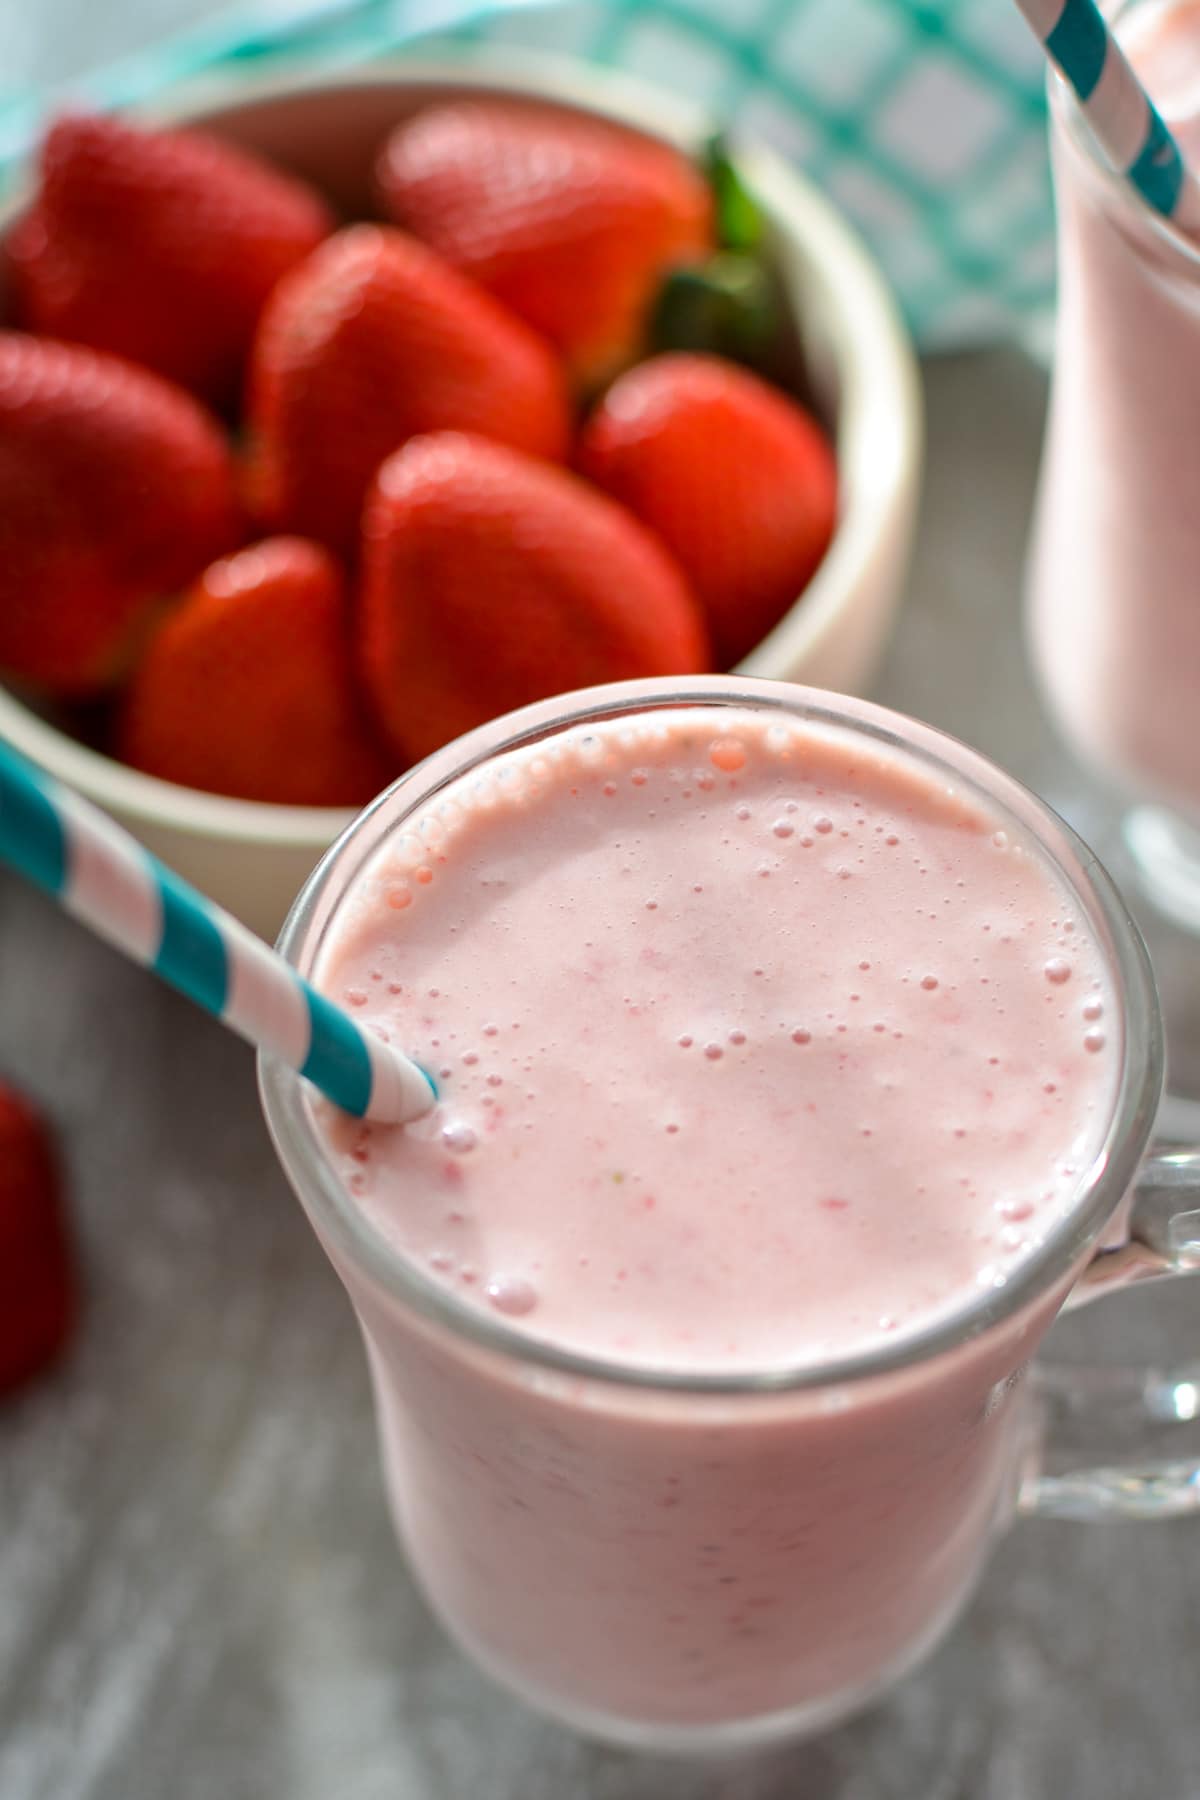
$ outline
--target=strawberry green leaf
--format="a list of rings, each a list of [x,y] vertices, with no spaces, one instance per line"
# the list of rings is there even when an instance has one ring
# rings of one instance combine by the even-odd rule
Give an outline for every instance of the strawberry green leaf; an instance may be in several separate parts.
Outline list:
[[[713,192],[717,242],[722,249],[743,252],[754,251],[760,246],[765,226],[760,207],[751,194],[730,154],[724,135],[717,132],[704,146],[703,165]]]

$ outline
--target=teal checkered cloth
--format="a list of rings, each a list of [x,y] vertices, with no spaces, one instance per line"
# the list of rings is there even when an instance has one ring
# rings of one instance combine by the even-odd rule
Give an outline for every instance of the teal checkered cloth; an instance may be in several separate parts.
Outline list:
[[[885,269],[922,346],[981,341],[1023,329],[1052,296],[1054,249],[1045,139],[1043,54],[1011,0],[632,0],[512,0],[483,7],[447,0],[254,0],[216,22],[73,83],[69,97],[115,106],[152,98],[169,84],[203,73],[226,72],[232,83],[286,58],[336,69],[402,50],[477,57],[493,44],[537,47],[620,67],[704,102],[718,118],[759,134],[805,171],[855,221]],[[12,172],[36,135],[41,117],[68,96],[58,92],[0,99],[0,171]]]

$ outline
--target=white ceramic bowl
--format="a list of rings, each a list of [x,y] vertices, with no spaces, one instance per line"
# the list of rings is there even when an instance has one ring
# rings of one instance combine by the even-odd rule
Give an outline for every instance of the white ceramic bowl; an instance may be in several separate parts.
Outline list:
[[[855,234],[816,191],[772,152],[739,142],[738,162],[769,219],[776,258],[794,302],[811,391],[836,430],[841,496],[840,520],[830,549],[799,602],[740,666],[746,673],[854,692],[868,682],[886,639],[907,568],[921,461],[920,395],[913,351],[882,278]],[[523,54],[519,62],[497,57],[455,65],[428,65],[406,60],[323,79],[314,74],[280,76],[252,87],[200,82],[174,92],[144,116],[202,125],[313,180],[347,216],[370,210],[374,156],[391,125],[434,100],[499,91],[541,104],[590,110],[694,151],[713,127],[693,106],[622,74]],[[142,775],[80,744],[0,686],[0,735],[125,823],[151,850],[262,933],[274,934],[303,878],[351,815],[346,811],[256,804],[208,795]],[[19,195],[0,216],[0,233],[21,209]]]

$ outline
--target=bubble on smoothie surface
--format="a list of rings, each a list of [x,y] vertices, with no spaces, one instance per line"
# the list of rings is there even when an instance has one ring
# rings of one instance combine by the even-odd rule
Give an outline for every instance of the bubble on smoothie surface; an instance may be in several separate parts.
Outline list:
[[[445,1148],[456,1154],[465,1154],[475,1149],[478,1141],[475,1131],[468,1125],[462,1122],[451,1122],[442,1127],[441,1138]]]
[[[713,766],[725,773],[735,773],[744,768],[747,758],[745,745],[738,739],[733,737],[722,737],[713,741],[708,752]]]
[[[538,1298],[537,1291],[529,1281],[521,1277],[502,1275],[492,1278],[486,1285],[486,1294],[490,1303],[497,1311],[510,1316],[525,1316],[536,1308]]]

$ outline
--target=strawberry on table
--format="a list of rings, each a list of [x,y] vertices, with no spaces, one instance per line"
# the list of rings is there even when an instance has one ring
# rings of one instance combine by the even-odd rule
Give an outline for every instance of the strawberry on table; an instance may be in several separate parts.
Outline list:
[[[678,353],[657,356],[624,373],[608,390],[584,428],[576,455],[579,470],[635,513],[673,552],[703,604],[721,663],[730,667],[757,644],[798,597],[826,551],[836,520],[837,476],[834,453],[822,428],[798,403],[745,369],[711,355]]]
[[[159,627],[134,675],[118,725],[118,749],[124,760],[150,774],[190,787],[251,800],[303,805],[357,806],[376,794],[398,770],[397,760],[384,754],[373,739],[353,680],[348,599],[341,571],[323,547],[297,537],[278,537],[257,543],[211,565]]]
[[[379,183],[386,212],[560,347],[575,378],[586,385],[603,378],[638,354],[660,279],[675,265],[698,261],[712,248],[712,201],[707,181],[689,161],[671,148],[599,119],[511,102],[467,101],[431,107],[395,128],[379,160]]]
[[[243,533],[230,451],[217,421],[186,392],[119,358],[18,333],[0,332],[0,672],[66,695],[98,692],[122,676],[155,607],[212,559],[235,546]]]
[[[698,608],[670,555],[630,515],[569,473],[496,444],[455,432],[416,438],[384,462],[364,514],[364,581],[360,612],[362,664],[379,720],[400,753],[415,759],[495,714],[557,692],[622,678],[699,671],[709,666],[709,648]]]
[[[8,239],[20,320],[34,331],[91,345],[143,363],[222,407],[235,401],[259,312],[276,282],[333,228],[322,198],[306,184],[203,131],[140,128],[115,118],[79,115],[63,117],[50,129],[41,151],[41,183],[33,208]]]
[[[69,1338],[78,1310],[77,1281],[62,1202],[59,1172],[47,1128],[28,1100],[7,1083],[0,1081],[0,1394],[8,1393],[52,1363]]]
[[[265,525],[312,535],[349,557],[356,552],[363,497],[383,458],[412,435],[447,428],[473,431],[549,459],[566,454],[570,424],[563,368],[545,341],[418,241],[392,228],[358,224],[335,235],[279,284],[263,315],[252,358],[249,407],[255,508]]]

